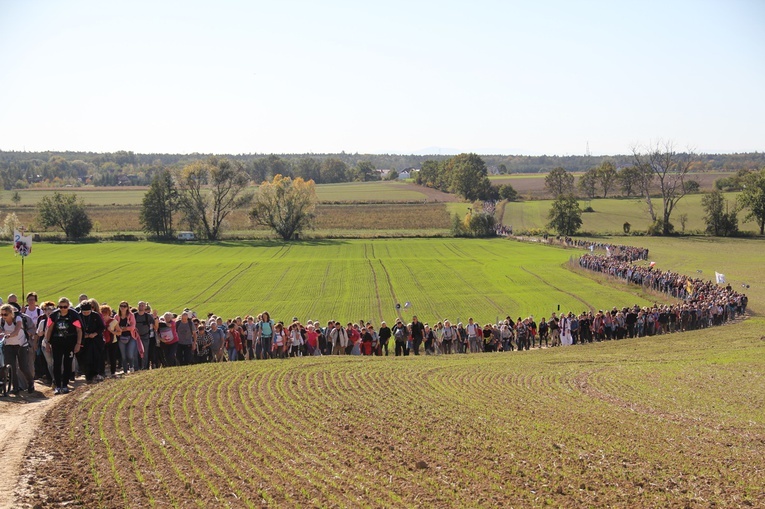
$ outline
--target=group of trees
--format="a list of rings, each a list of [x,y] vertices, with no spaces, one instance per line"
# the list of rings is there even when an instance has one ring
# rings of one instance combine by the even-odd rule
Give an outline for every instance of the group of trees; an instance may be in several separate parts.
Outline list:
[[[589,199],[593,199],[602,191],[602,198],[607,198],[610,191],[621,181],[625,181],[626,185],[621,185],[628,197],[632,193],[633,187],[632,168],[626,168],[619,172],[611,161],[604,161],[600,166],[590,169],[582,175],[579,181],[578,186],[583,195]]]
[[[705,213],[704,219],[707,226],[706,230],[709,234],[717,236],[730,236],[738,234],[738,213],[741,209],[746,211],[745,222],[754,221],[758,226],[760,235],[765,235],[765,167],[758,172],[740,171],[735,176],[719,179],[716,183],[716,189],[703,197],[702,203]],[[737,200],[731,204],[723,195],[721,190],[740,190]]]
[[[194,162],[184,167],[176,178],[168,171],[156,174],[143,200],[140,219],[145,231],[159,238],[170,238],[174,235],[173,213],[181,212],[187,225],[202,238],[209,240],[220,240],[226,218],[234,211],[253,205],[250,215],[254,223],[269,227],[286,240],[292,239],[310,224],[315,214],[316,198],[314,181],[299,177],[293,178],[277,174],[270,182],[264,181],[256,193],[249,189],[250,178],[241,162],[212,157],[207,160]]]
[[[707,233],[714,236],[733,236],[738,234],[738,226],[737,211],[735,205],[731,211],[728,202],[718,189],[704,195],[702,199],[702,206],[705,212],[704,218]]]
[[[275,155],[271,155],[264,158],[256,159],[244,164],[244,168],[254,182],[259,183],[270,179],[277,175],[292,178],[301,178],[305,181],[313,180],[316,184],[350,182],[358,181],[362,182],[380,180],[381,176],[376,167],[370,160],[365,159],[357,161],[353,164],[349,164],[338,157],[331,157],[319,159],[311,157],[302,157],[298,159],[288,159]],[[388,178],[397,178],[398,173],[388,173]]]
[[[141,154],[128,151],[119,151],[110,153],[74,152],[34,152],[0,151],[0,188],[9,189],[23,188],[36,184],[49,186],[80,185],[87,183],[98,185],[149,185],[155,173],[165,168],[177,170],[192,162],[207,160],[211,154]],[[398,172],[408,168],[420,168],[426,160],[443,161],[449,157],[437,155],[363,154],[342,152],[333,154],[223,154],[218,156],[242,163],[247,172],[257,184],[278,174],[323,183],[342,178],[351,181],[359,179],[358,169],[365,173],[361,163],[365,162],[375,168],[393,169]],[[482,155],[485,166],[495,168],[501,173],[545,173],[556,167],[564,167],[573,172],[586,172],[609,161],[617,168],[629,168],[634,162],[633,155],[628,154],[608,156],[560,156]],[[765,166],[765,152],[734,154],[698,154],[692,163],[692,171],[736,171]]]
[[[415,177],[415,183],[455,194],[469,201],[506,199],[511,200],[517,199],[517,193],[511,184],[492,186],[484,160],[476,154],[465,153],[443,160],[428,160],[423,163],[421,168]]]
[[[672,142],[660,142],[641,148],[633,147],[633,166],[618,171],[613,163],[605,161],[598,167],[587,171],[580,181],[579,187],[589,199],[594,198],[599,188],[605,198],[617,182],[621,182],[622,187],[628,195],[635,192],[641,196],[646,203],[652,222],[649,232],[667,235],[674,231],[670,220],[677,203],[694,187],[688,185],[688,174],[692,168],[693,158],[691,153],[676,151]],[[557,198],[550,212],[550,225],[575,225],[577,221],[563,220],[558,216],[566,210],[568,214],[581,215],[577,206],[573,208],[574,196],[573,191],[574,177],[563,168],[556,168],[547,175],[545,182],[547,190]],[[657,189],[661,202],[659,212],[653,204]]]
[[[467,200],[490,200],[492,189],[491,183],[488,178],[488,173],[484,160],[475,154],[461,154],[445,160],[431,160],[425,161],[414,179],[416,183],[425,186],[456,194]]]
[[[167,169],[177,171],[194,162],[203,163],[213,156],[199,154],[185,155],[159,154],[137,154],[126,151],[104,154],[82,153],[44,153],[0,152],[0,189],[21,189],[35,185],[59,187],[69,186],[76,187],[88,184],[98,186],[149,186],[155,175]],[[377,168],[404,169],[407,158],[389,156],[389,160],[402,166],[379,166],[387,160],[374,155],[364,156],[343,153],[332,155],[246,155],[219,157],[240,164],[244,172],[257,184],[278,174],[292,178],[299,177],[319,183],[328,183],[377,180],[381,178]],[[389,172],[388,177],[396,178],[398,172]],[[416,157],[417,162],[425,157]]]
[[[269,227],[286,240],[294,238],[304,229],[310,226],[314,217],[317,200],[313,181],[276,175],[270,182],[264,182],[256,194],[249,188],[250,179],[240,162],[212,157],[206,160],[191,163],[175,176],[167,169],[155,174],[142,202],[139,218],[145,232],[156,238],[169,239],[175,235],[174,215],[180,212],[186,224],[202,238],[209,240],[220,240],[226,219],[233,211],[253,205],[250,215],[254,223]],[[93,224],[84,204],[75,194],[55,192],[39,201],[37,223],[44,228],[60,228],[68,240],[77,240],[90,234]]]

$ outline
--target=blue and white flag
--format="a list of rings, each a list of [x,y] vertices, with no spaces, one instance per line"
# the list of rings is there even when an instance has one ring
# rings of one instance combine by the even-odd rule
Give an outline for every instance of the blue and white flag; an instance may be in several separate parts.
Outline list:
[[[31,253],[32,249],[32,236],[25,236],[20,232],[18,230],[14,230],[14,251],[19,255],[23,257],[27,256]]]
[[[715,273],[716,283],[719,284],[724,284],[726,283],[726,279],[724,274],[716,272]]]

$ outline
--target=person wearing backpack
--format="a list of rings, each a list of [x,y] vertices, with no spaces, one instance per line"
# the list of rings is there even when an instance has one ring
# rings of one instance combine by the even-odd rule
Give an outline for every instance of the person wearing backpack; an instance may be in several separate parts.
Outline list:
[[[24,328],[24,322],[22,317],[15,312],[14,307],[9,304],[0,305],[0,315],[2,326],[2,331],[5,342],[3,346],[3,354],[5,359],[5,363],[11,366],[11,379],[13,390],[13,394],[18,395],[21,389],[19,384],[18,371],[20,371],[25,380],[28,393],[34,394],[34,377],[29,368],[29,364],[27,359],[29,354],[29,343],[26,330]]]
[[[30,365],[30,371],[36,375],[36,365],[42,364],[35,361],[42,357],[41,342],[36,330],[39,319],[45,314],[42,308],[37,305],[38,299],[36,292],[28,292],[26,300],[28,304],[22,308],[22,313],[30,319],[30,329],[27,330],[30,341],[30,354],[27,359]]]
[[[10,294],[8,298],[8,304],[12,306],[14,311],[14,316],[22,318],[22,325],[25,336],[28,343],[29,353],[26,357],[27,369],[34,375],[34,358],[37,346],[36,335],[36,329],[34,321],[30,319],[27,315],[22,312],[22,308],[17,301],[18,300],[15,294]],[[27,390],[27,381],[24,379],[18,379],[20,390]]]
[[[60,297],[58,304],[58,310],[54,311],[47,320],[46,339],[52,348],[54,366],[54,394],[65,394],[69,393],[68,383],[72,374],[72,357],[80,350],[82,339],[82,326],[79,314],[71,308],[70,301],[65,297]]]

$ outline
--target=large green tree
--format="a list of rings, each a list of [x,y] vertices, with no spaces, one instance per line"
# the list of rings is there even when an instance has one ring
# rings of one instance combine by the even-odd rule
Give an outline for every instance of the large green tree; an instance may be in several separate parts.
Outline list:
[[[578,231],[582,224],[582,213],[577,200],[573,195],[559,195],[553,203],[548,215],[549,222],[547,226],[555,231],[560,235],[573,235]]]
[[[427,160],[422,163],[420,170],[415,177],[415,182],[418,184],[433,188],[445,190],[448,186],[448,181],[443,162],[432,160]]]
[[[310,228],[314,219],[317,199],[313,180],[306,181],[299,177],[295,179],[276,175],[271,182],[264,182],[259,188],[255,200],[254,206],[250,213],[253,222],[270,228],[285,240],[290,240],[305,229]]]
[[[545,179],[545,187],[550,194],[554,197],[565,195],[573,194],[574,184],[574,176],[563,168],[561,167],[556,167],[548,173]]]
[[[446,170],[449,176],[449,191],[471,201],[489,199],[491,194],[491,183],[488,178],[487,168],[483,160],[477,154],[460,154],[449,159],[446,163]]]
[[[346,163],[339,159],[335,158],[327,158],[321,164],[321,183],[333,183],[348,182],[348,167]]]
[[[511,184],[503,184],[499,186],[498,190],[498,194],[500,198],[508,201],[514,201],[518,199],[518,193]]]
[[[475,154],[469,153],[464,153],[442,161],[426,160],[422,165],[414,180],[419,184],[456,194],[470,201],[495,199],[498,197],[497,190],[492,188],[485,163],[482,158]]]
[[[729,211],[729,206],[722,193],[718,189],[706,194],[702,198],[702,206],[705,212],[704,219],[707,233],[716,236],[731,236],[738,233],[738,223],[736,210]]]
[[[608,193],[616,183],[617,177],[617,173],[616,168],[612,162],[608,161],[604,161],[597,169],[597,178],[603,193],[603,198],[607,198]]]
[[[144,196],[140,213],[140,221],[145,232],[156,237],[168,239],[173,237],[174,233],[173,222],[173,213],[178,210],[179,195],[170,170],[164,169],[154,175],[149,189]]]
[[[359,181],[364,182],[376,180],[379,180],[379,176],[374,165],[369,161],[361,161],[352,169],[353,175],[353,179]]]
[[[44,228],[56,227],[61,229],[69,240],[75,240],[87,236],[90,232],[93,225],[82,200],[78,201],[75,194],[64,194],[55,191],[53,195],[43,197],[38,205],[38,224]]]
[[[208,240],[219,240],[225,219],[235,210],[244,207],[252,201],[252,194],[246,190],[250,180],[242,165],[238,162],[214,157],[204,161],[197,161],[184,167],[178,180],[179,194],[179,206],[191,228]]]
[[[743,177],[744,187],[742,192],[739,196],[739,202],[742,207],[749,210],[744,219],[746,221],[755,221],[760,230],[760,235],[765,234],[765,168],[758,172],[751,173]]]
[[[597,193],[598,177],[598,170],[595,168],[591,168],[583,175],[580,178],[577,185],[582,194],[587,198],[591,200],[596,197]]]
[[[634,166],[630,166],[621,169],[617,173],[617,180],[624,194],[629,197],[640,189],[641,173],[640,169]]]

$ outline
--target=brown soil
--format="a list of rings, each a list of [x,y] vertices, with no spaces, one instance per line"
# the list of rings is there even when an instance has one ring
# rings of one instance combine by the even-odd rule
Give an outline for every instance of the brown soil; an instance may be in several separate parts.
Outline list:
[[[548,505],[559,507],[604,506],[707,506],[724,501],[763,503],[762,496],[746,491],[763,479],[759,449],[765,440],[760,426],[720,426],[702,415],[677,415],[625,399],[629,392],[619,385],[618,365],[607,364],[603,369],[585,372],[558,356],[558,369],[538,370],[538,364],[520,362],[536,352],[487,356],[489,363],[471,364],[473,356],[452,356],[448,363],[431,363],[428,358],[377,359],[332,358],[226,364],[153,371],[94,386],[87,397],[60,397],[30,447],[21,482],[35,483],[15,492],[25,497],[20,507],[280,507],[498,507]],[[724,482],[694,466],[698,463],[719,469]],[[745,473],[735,468],[742,463],[751,467]]]
[[[0,398],[0,455],[2,462],[4,475],[3,480],[0,484],[0,509],[14,509],[32,506],[28,502],[35,494],[35,482],[20,475],[22,465],[26,456],[30,442],[40,429],[40,425],[45,415],[59,403],[63,401],[67,396],[58,396],[54,398],[52,389],[36,383],[37,395],[28,395],[24,391],[18,396],[11,396]]]

